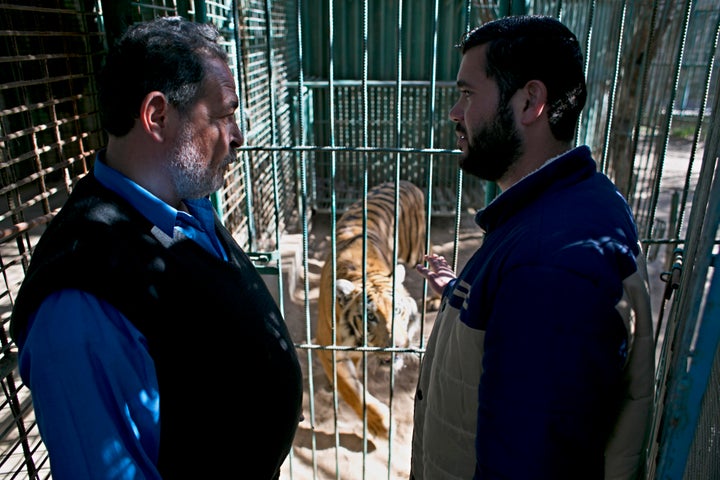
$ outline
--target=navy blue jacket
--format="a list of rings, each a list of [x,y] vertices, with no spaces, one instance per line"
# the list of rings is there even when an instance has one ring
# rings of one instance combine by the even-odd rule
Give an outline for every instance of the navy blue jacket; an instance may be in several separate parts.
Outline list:
[[[635,224],[629,206],[606,176],[599,173],[587,147],[579,147],[557,158],[512,186],[476,215],[476,223],[486,232],[481,246],[446,291],[423,360],[416,397],[413,448],[413,474],[416,479],[452,478],[505,479],[603,479],[606,470],[636,472],[642,462],[642,451],[653,398],[653,359],[651,313]],[[619,431],[629,440],[630,446],[610,447]],[[628,408],[636,413],[630,422],[619,422]],[[608,447],[614,452],[605,458]]]

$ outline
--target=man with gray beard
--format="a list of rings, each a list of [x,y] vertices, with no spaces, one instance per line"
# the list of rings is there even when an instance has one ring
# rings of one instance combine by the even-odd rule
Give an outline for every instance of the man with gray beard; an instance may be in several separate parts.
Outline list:
[[[107,147],[98,153],[92,170],[76,184],[70,197],[39,240],[14,306],[11,330],[19,349],[19,372],[31,391],[40,434],[48,450],[53,479],[117,479],[230,478],[276,479],[290,448],[301,416],[302,394],[301,373],[294,346],[278,307],[253,264],[217,217],[208,196],[222,186],[225,173],[244,140],[234,116],[240,102],[217,29],[172,16],[130,26],[109,54],[99,80],[101,115],[108,138]]]

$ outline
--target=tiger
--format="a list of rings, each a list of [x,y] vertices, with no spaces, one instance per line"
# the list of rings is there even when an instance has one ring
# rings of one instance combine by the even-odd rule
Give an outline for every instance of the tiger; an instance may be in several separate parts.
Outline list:
[[[413,267],[424,259],[426,227],[425,196],[421,189],[409,181],[399,182],[399,200],[397,258],[400,263],[393,265],[393,249],[395,229],[395,183],[387,182],[369,189],[367,197],[366,287],[367,347],[408,347],[413,333],[419,328],[420,318],[417,301],[411,296],[403,284],[405,277],[405,266]],[[363,202],[359,200],[348,207],[336,223],[336,289],[332,291],[332,263],[331,252],[327,254],[321,273],[318,300],[318,319],[315,338],[321,346],[359,347],[364,345],[363,308]],[[363,352],[350,350],[336,350],[337,391],[359,417],[363,419],[363,397],[366,401],[368,431],[375,436],[387,437],[389,429],[389,410],[385,404],[366,391],[357,373]],[[325,373],[332,385],[333,379],[333,351],[320,349],[318,355]],[[377,353],[385,364],[390,363],[391,353]],[[395,312],[393,325],[393,271],[395,275]],[[332,298],[336,300],[336,322],[332,317]],[[333,345],[333,325],[335,329],[336,340]]]

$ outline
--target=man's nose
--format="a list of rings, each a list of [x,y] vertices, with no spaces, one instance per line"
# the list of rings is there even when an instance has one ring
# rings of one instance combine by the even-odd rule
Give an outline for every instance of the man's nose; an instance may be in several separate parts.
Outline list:
[[[459,123],[461,120],[461,115],[462,111],[460,107],[459,106],[459,101],[457,101],[450,110],[448,115],[450,119],[454,122]]]
[[[237,123],[233,123],[231,135],[231,140],[230,144],[231,148],[236,149],[240,147],[244,144],[244,137]]]

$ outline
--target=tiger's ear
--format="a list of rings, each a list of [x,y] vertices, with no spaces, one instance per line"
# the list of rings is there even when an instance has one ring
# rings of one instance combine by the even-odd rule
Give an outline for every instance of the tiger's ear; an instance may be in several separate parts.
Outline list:
[[[401,284],[405,281],[406,272],[405,268],[403,264],[398,263],[396,266],[395,270],[396,282],[397,284]]]
[[[336,279],[336,292],[339,299],[343,299],[349,296],[355,289],[355,285],[350,281],[346,279]]]
[[[340,315],[340,310],[344,310],[349,303],[350,303],[352,299],[352,295],[355,289],[355,285],[349,280],[340,278],[336,280],[336,300],[339,308],[338,313]]]

